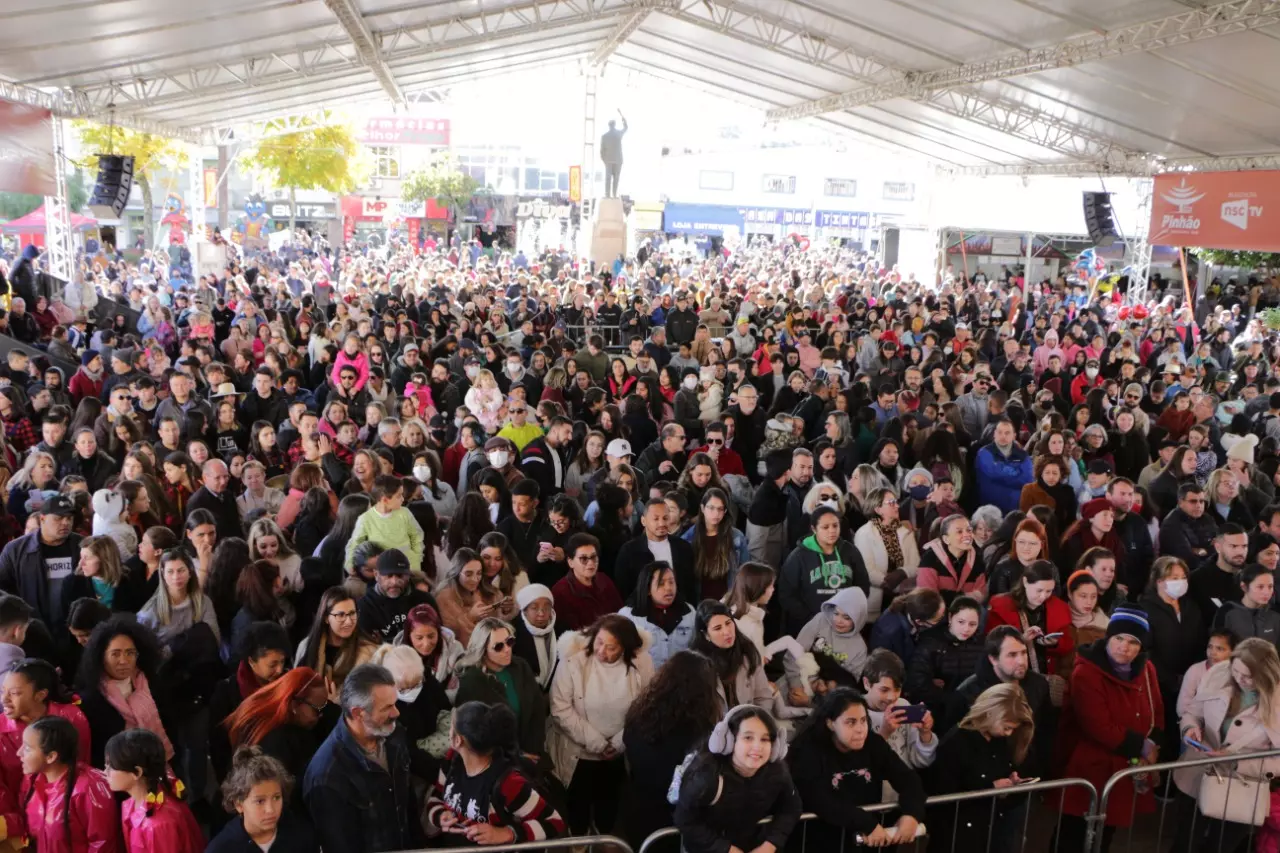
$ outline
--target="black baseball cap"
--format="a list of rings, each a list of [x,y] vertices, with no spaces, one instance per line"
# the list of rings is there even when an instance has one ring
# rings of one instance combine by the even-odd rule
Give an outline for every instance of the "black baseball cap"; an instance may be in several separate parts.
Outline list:
[[[410,575],[410,564],[406,555],[400,549],[389,549],[378,556],[375,573],[383,575]]]
[[[70,496],[65,494],[58,494],[45,502],[41,512],[46,514],[63,517],[69,517],[75,515],[76,512],[74,502]]]

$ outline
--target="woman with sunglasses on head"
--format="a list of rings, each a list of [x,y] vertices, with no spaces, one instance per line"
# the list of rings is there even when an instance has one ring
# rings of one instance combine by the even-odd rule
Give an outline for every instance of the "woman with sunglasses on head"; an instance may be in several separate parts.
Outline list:
[[[481,620],[475,627],[465,652],[458,662],[459,685],[455,700],[456,708],[472,701],[508,705],[516,717],[519,748],[526,757],[542,766],[546,766],[546,722],[548,711],[547,701],[529,664],[524,659],[514,655],[515,633],[511,626],[500,619],[489,617]]]
[[[325,681],[315,670],[302,665],[247,697],[232,714],[220,722],[228,736],[233,752],[243,746],[257,746],[266,754],[278,760],[293,775],[303,774],[337,716],[330,711],[328,691]],[[302,793],[296,789],[293,800],[295,807],[302,807]]]

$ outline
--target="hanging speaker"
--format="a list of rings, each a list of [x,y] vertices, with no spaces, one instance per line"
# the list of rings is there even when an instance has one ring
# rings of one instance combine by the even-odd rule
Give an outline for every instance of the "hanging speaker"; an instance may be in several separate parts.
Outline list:
[[[134,161],[133,156],[105,155],[98,155],[99,169],[96,182],[88,206],[93,215],[99,219],[115,220],[120,219],[128,202],[133,183]]]
[[[1109,192],[1083,192],[1083,205],[1086,227],[1090,238],[1097,247],[1108,247],[1118,240]]]

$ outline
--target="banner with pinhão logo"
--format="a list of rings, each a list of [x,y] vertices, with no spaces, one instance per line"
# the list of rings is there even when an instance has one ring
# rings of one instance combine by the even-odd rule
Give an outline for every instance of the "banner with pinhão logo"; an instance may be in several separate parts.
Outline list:
[[[1280,171],[1261,171],[1248,171],[1163,174],[1155,177],[1149,240],[1154,245],[1201,247],[1231,250],[1280,251]]]

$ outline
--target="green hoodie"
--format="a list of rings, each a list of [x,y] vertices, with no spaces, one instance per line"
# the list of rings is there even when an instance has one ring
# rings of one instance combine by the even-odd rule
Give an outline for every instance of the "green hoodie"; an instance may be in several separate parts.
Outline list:
[[[831,589],[840,589],[848,585],[852,576],[852,571],[840,558],[838,546],[830,556],[826,555],[816,540],[816,535],[810,535],[801,542],[802,547],[814,552],[819,556],[819,565],[810,572],[809,582],[816,586],[824,585]]]

